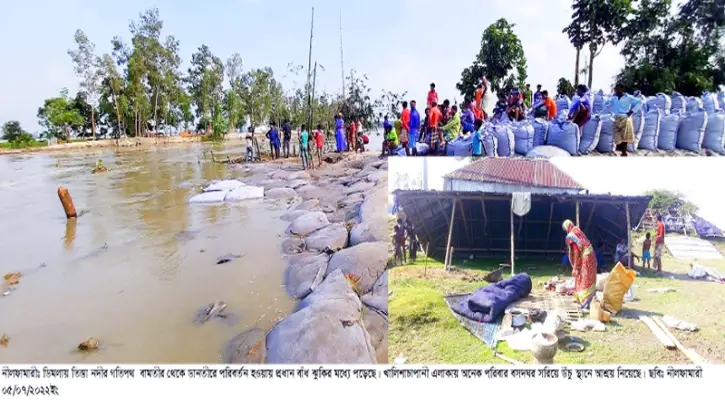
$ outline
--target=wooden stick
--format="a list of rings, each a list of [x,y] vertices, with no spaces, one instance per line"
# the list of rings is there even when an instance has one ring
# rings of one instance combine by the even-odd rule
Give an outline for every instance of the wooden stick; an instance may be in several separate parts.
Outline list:
[[[698,364],[706,364],[709,362],[702,357],[693,349],[689,348],[685,348],[683,344],[672,334],[664,323],[657,316],[653,316],[652,319],[669,339],[675,344],[677,348],[685,354],[693,363]]]
[[[647,316],[642,315],[638,318],[647,325],[647,326],[662,344],[668,349],[677,349],[676,343],[672,341],[670,337],[665,334],[655,322]]]
[[[495,352],[494,355],[495,356],[514,365],[522,365],[523,363],[514,359],[508,357],[497,352]]]
[[[73,201],[69,192],[64,186],[60,186],[57,191],[60,200],[63,207],[65,213],[68,219],[77,218],[77,213]]]

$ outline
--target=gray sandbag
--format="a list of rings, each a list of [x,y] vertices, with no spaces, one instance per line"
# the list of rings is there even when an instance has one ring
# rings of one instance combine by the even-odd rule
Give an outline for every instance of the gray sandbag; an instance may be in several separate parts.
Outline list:
[[[306,249],[305,243],[305,239],[298,237],[293,236],[289,237],[282,242],[282,253],[288,255],[301,253],[305,251]]]
[[[266,357],[266,332],[258,328],[253,328],[239,334],[230,340],[225,346],[222,352],[222,362],[226,364],[264,364]]]
[[[548,133],[549,123],[548,121],[542,118],[537,118],[533,120],[532,125],[534,129],[533,147],[541,146],[546,144],[547,137]]]
[[[291,222],[303,215],[304,215],[310,212],[311,211],[305,210],[300,210],[297,209],[290,211],[281,216],[280,219],[286,221]]]
[[[676,148],[699,153],[701,150],[703,141],[708,120],[708,116],[704,109],[700,109],[697,111],[690,111],[683,114],[680,119],[677,138]]]
[[[720,154],[725,154],[725,112],[718,110],[708,115],[707,124],[703,141],[703,147],[707,149],[711,150]]]
[[[309,185],[309,181],[301,179],[296,179],[294,180],[288,181],[284,184],[287,188],[296,189],[306,185]]]
[[[635,152],[643,134],[645,118],[645,112],[644,105],[642,105],[642,108],[634,112],[631,117],[633,126],[634,134],[634,143],[630,143],[626,146],[629,152]]]
[[[602,125],[600,115],[593,115],[588,122],[584,124],[581,129],[581,137],[579,147],[579,152],[582,154],[590,154],[598,145]]]
[[[717,94],[718,106],[719,104],[720,109],[725,110],[725,90],[721,91],[720,90]]]
[[[338,223],[342,223],[346,221],[346,212],[342,210],[338,210],[334,212],[326,214],[326,215],[331,224]]]
[[[386,171],[375,171],[367,175],[367,180],[368,182],[372,182],[378,184],[382,182],[386,182],[388,179],[388,172]]]
[[[534,146],[534,137],[535,133],[533,125],[528,121],[521,121],[519,122],[515,122],[511,124],[511,129],[514,135],[515,152],[522,155],[526,155]]]
[[[362,193],[356,193],[349,195],[341,201],[340,202],[339,204],[341,208],[345,208],[351,206],[362,203],[364,201],[364,197]]]
[[[294,310],[296,312],[314,304],[324,302],[330,300],[342,300],[355,305],[356,307],[359,302],[357,294],[353,290],[345,276],[338,268],[331,273],[307,296],[298,303]]]
[[[719,105],[716,93],[712,93],[705,91],[702,95],[701,99],[702,103],[702,106],[709,116],[713,114],[717,111],[722,108]]]
[[[288,180],[291,175],[291,172],[284,170],[279,170],[272,173],[271,178],[275,179],[284,180]]]
[[[382,216],[379,219],[370,221],[363,221],[352,228],[350,232],[350,245],[353,246],[368,242],[375,242],[386,241],[388,238],[387,222]]]
[[[559,95],[559,96],[556,100],[557,112],[560,112],[565,110],[567,111],[571,108],[571,104],[572,102],[570,98],[568,96],[564,95]]]
[[[311,178],[310,174],[306,171],[297,171],[292,173],[287,176],[287,179],[291,181],[294,180],[307,180],[311,179]]]
[[[579,127],[575,124],[569,121],[563,120],[556,120],[551,122],[548,133],[547,144],[559,147],[573,155],[577,155],[580,141],[580,134]]]
[[[380,208],[385,208],[388,201],[388,193],[387,188],[376,187],[376,188],[369,191],[365,194],[365,199],[360,209],[360,216],[363,221],[372,221],[387,217],[387,213]],[[387,226],[387,222],[385,222]]]
[[[375,350],[377,363],[383,364],[388,363],[388,322],[387,318],[369,307],[365,306],[363,308],[363,324],[371,339],[371,344]]]
[[[323,251],[328,248],[333,251],[338,251],[347,246],[348,238],[348,231],[343,223],[334,223],[317,231],[308,236],[305,240],[307,250],[314,251]]]
[[[500,123],[495,125],[493,130],[494,134],[497,139],[497,155],[500,157],[510,157],[514,156],[515,152],[515,140],[514,135],[509,125],[505,123]]]
[[[484,155],[487,157],[496,157],[498,153],[498,139],[496,135],[494,126],[488,122],[483,126],[482,136],[482,143],[484,151]]]
[[[322,189],[316,186],[312,185],[306,185],[296,189],[297,194],[305,200],[315,199],[319,199],[319,196],[323,193]]]
[[[601,125],[599,141],[596,148],[598,152],[605,153],[611,153],[615,151],[614,126],[614,120],[613,116],[609,114],[601,115],[600,116]]]
[[[271,199],[278,199],[283,200],[296,198],[298,195],[294,189],[288,188],[276,188],[268,190],[265,194],[265,197]]]
[[[323,212],[309,212],[301,216],[292,221],[289,231],[295,235],[302,236],[306,236],[331,224]]]
[[[672,151],[676,149],[677,136],[680,118],[680,115],[676,113],[672,113],[667,115],[663,115],[660,119],[660,124],[658,134],[657,149],[665,151]]]
[[[688,97],[686,100],[686,112],[696,112],[704,108],[703,104],[701,99],[696,97]]]
[[[605,101],[604,91],[600,89],[593,97],[592,106],[592,113],[595,114],[599,114],[603,113]]]
[[[656,93],[656,105],[659,110],[664,114],[670,114],[672,106],[672,102],[671,98],[667,94],[661,93]]]
[[[308,211],[315,208],[319,207],[320,203],[318,199],[309,199],[301,203],[294,208],[296,210],[306,210]]]
[[[532,148],[526,156],[528,158],[541,158],[564,157],[570,157],[571,155],[566,151],[558,147],[554,146],[547,145],[543,145]]]
[[[351,187],[347,188],[345,192],[348,194],[352,194],[355,193],[368,191],[376,185],[375,183],[371,182],[360,181],[352,185]]]
[[[338,252],[332,256],[328,264],[327,273],[330,273],[339,268],[345,274],[350,273],[355,275],[360,278],[359,283],[360,293],[365,294],[370,292],[377,279],[384,273],[388,257],[388,246],[387,241],[381,241],[377,242],[365,242],[349,247]]]
[[[671,99],[671,105],[670,112],[677,114],[684,113],[686,109],[687,102],[685,98],[681,93],[677,92],[673,92],[670,97]]]
[[[323,281],[324,275],[327,271],[329,256],[325,254],[303,253],[288,257],[288,265],[284,274],[284,285],[287,292],[292,298],[305,298],[318,285]]]
[[[648,111],[645,115],[643,131],[637,148],[650,151],[657,151],[658,139],[661,117],[661,110],[655,106],[652,110]]]
[[[386,270],[374,284],[371,292],[362,296],[361,301],[367,306],[387,314],[388,310],[388,273]]]

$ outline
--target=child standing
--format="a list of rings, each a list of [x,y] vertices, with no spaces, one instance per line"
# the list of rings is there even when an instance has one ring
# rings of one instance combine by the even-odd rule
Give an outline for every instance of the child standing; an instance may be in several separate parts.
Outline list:
[[[472,145],[472,157],[481,157],[483,153],[483,136],[481,133],[483,122],[481,119],[477,119],[474,124],[475,130],[473,134]]]
[[[245,138],[246,140],[246,161],[252,161],[254,156],[253,155],[253,139],[251,134],[247,134]]]
[[[650,251],[651,247],[651,234],[648,232],[642,246],[642,263],[645,268],[650,269],[651,267],[651,255]]]
[[[394,227],[394,233],[393,240],[395,251],[394,258],[396,265],[402,265],[404,262],[404,249],[405,233],[397,223]]]
[[[321,124],[318,123],[316,132],[315,133],[315,140],[318,159],[318,169],[321,165],[321,159],[322,151],[324,147],[324,137]]]

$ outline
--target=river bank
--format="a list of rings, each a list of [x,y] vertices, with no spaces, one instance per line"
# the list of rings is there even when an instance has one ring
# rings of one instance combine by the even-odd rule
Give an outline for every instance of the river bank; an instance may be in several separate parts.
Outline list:
[[[289,203],[289,210],[280,218],[290,223],[282,237],[281,251],[287,264],[284,274],[284,285],[288,296],[298,302],[292,313],[282,319],[269,331],[252,327],[233,338],[223,352],[224,363],[294,363],[311,364],[334,363],[387,363],[388,355],[387,278],[388,238],[385,207],[387,199],[387,161],[378,159],[374,153],[326,156],[329,161],[341,160],[333,164],[324,164],[321,169],[303,171],[295,159],[272,163],[254,164],[237,167],[247,174],[241,180],[246,183],[265,187],[265,199],[278,199]]]

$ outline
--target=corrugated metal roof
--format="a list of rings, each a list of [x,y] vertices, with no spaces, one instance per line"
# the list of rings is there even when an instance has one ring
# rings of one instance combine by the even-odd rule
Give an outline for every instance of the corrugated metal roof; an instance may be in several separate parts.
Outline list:
[[[533,186],[566,189],[586,189],[582,185],[545,159],[527,159],[495,158],[491,157],[478,160],[469,165],[454,171],[444,176],[443,178],[481,182],[528,185]]]

